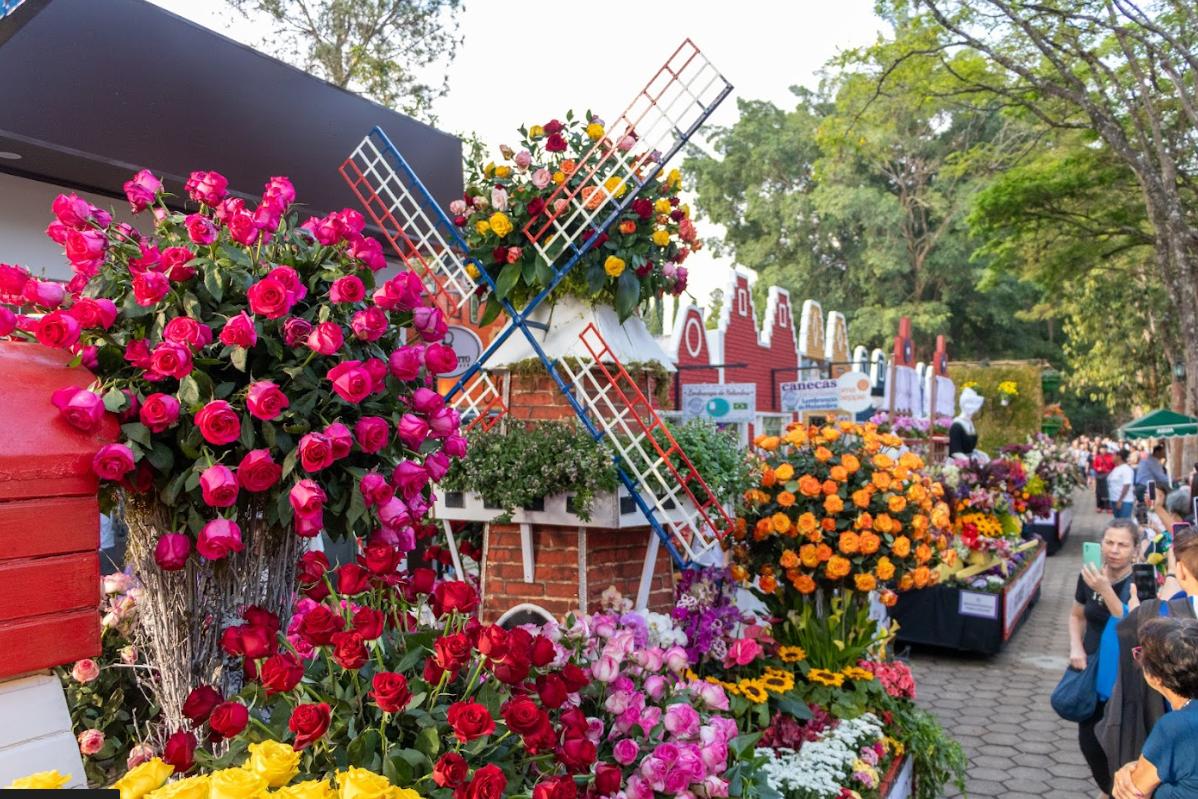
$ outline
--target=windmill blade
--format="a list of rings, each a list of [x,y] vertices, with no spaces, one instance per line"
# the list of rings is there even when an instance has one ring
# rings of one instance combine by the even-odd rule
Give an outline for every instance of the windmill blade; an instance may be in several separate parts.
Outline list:
[[[653,526],[665,535],[667,545],[684,566],[715,546],[735,527],[732,519],[604,339],[593,322],[585,328],[579,338],[588,356],[580,359],[563,359],[555,364],[569,377],[572,398],[587,412],[584,418],[590,428],[602,434],[619,455],[621,470],[636,486],[630,488]]]

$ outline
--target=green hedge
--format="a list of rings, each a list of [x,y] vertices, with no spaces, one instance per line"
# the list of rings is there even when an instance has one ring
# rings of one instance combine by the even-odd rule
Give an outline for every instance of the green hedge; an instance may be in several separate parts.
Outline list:
[[[978,385],[973,388],[985,398],[985,404],[974,420],[980,437],[977,447],[993,457],[1003,445],[1023,442],[1027,436],[1040,430],[1044,402],[1041,381],[1042,366],[1039,362],[1016,361],[1000,361],[984,364],[969,362],[953,362],[949,364],[949,375],[957,387],[958,395],[966,382],[975,381]],[[1019,396],[1012,398],[1009,407],[1001,406],[997,385],[1006,380],[1013,380],[1018,386]]]

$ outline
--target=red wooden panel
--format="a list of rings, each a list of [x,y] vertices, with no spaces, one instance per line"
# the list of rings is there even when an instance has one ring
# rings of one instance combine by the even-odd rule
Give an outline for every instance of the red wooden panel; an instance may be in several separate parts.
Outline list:
[[[84,496],[5,502],[0,502],[0,563],[9,559],[80,552],[95,552],[99,547],[99,515],[98,504],[94,496]]]
[[[65,614],[31,618],[13,622],[0,622],[0,679],[60,665],[69,664],[81,658],[97,656],[101,652],[100,632],[100,618],[94,607]]]
[[[99,601],[99,553],[93,552],[34,559],[24,559],[0,563],[0,622],[85,608],[90,608],[94,613]]]

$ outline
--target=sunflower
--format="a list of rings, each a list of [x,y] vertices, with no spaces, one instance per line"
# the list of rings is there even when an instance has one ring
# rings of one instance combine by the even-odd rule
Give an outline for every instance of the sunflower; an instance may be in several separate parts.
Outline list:
[[[789,672],[784,672],[773,670],[760,677],[759,681],[768,692],[775,694],[783,694],[789,691],[794,687],[795,681],[793,674]]]
[[[848,679],[856,681],[871,681],[875,679],[874,674],[867,670],[854,666],[850,666],[842,669],[841,674]]]
[[[811,669],[806,676],[808,681],[819,684],[838,688],[842,686],[845,678],[842,674],[824,669]]]
[[[806,656],[805,652],[801,647],[795,646],[781,646],[778,651],[780,659],[785,663],[795,663],[804,660]]]
[[[768,694],[762,680],[758,679],[753,680],[741,679],[738,684],[741,694],[752,703],[757,704],[765,703],[768,699]]]

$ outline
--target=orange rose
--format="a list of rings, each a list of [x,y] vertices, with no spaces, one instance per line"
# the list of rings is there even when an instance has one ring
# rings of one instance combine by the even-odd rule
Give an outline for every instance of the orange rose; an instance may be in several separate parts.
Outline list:
[[[906,482],[910,477],[910,471],[904,467],[900,466],[892,470],[893,477],[897,481]]]
[[[799,565],[799,557],[792,549],[785,549],[780,559],[780,565],[784,568],[791,569]]]
[[[777,494],[776,501],[781,507],[788,508],[794,505],[795,499],[795,495],[787,491],[784,491]]]
[[[819,480],[815,477],[811,475],[803,475],[798,482],[799,493],[807,497],[818,497],[822,492],[822,486]]]
[[[905,536],[899,536],[894,541],[891,547],[893,553],[900,558],[905,558],[909,556],[911,549],[911,540]]]
[[[814,456],[819,462],[827,462],[833,457],[833,453],[824,446],[820,446],[815,449]]]
[[[925,487],[920,484],[916,483],[910,486],[907,491],[907,497],[912,501],[918,503],[922,503],[928,499],[928,493]]]
[[[889,489],[892,481],[889,473],[882,471],[875,471],[871,478],[872,485],[878,489],[884,491]]]
[[[875,570],[878,578],[882,580],[888,580],[892,578],[895,572],[895,567],[888,557],[882,556],[878,561]]]
[[[867,531],[860,534],[860,550],[862,554],[869,555],[876,553],[879,549],[881,544],[881,539],[878,535]]]
[[[909,590],[913,587],[914,581],[912,575],[908,573],[903,575],[900,579],[899,584],[899,591],[905,591]]]
[[[860,545],[860,539],[857,534],[850,531],[845,531],[839,536],[838,547],[840,552],[849,555],[855,554],[859,551]]]
[[[867,512],[859,514],[854,523],[854,528],[861,530],[868,530],[873,528],[874,524],[873,517]]]
[[[799,556],[801,562],[803,566],[809,569],[816,566],[820,563],[815,544],[805,544],[800,547]]]
[[[767,575],[760,578],[759,581],[759,586],[762,591],[766,593],[774,593],[777,586],[777,582],[775,578]]]
[[[774,470],[778,480],[785,482],[790,480],[794,475],[794,467],[789,463],[782,463]]]
[[[780,533],[784,533],[791,528],[791,520],[786,514],[778,512],[772,515],[770,519],[771,525],[775,532]]]
[[[880,533],[897,532],[900,528],[889,515],[885,513],[881,513],[876,516],[874,520],[874,529]]]
[[[632,234],[636,232],[636,222],[629,220],[624,220],[619,225],[619,232],[626,235]]]
[[[762,518],[757,521],[754,530],[754,540],[760,541],[763,540],[773,532],[771,522],[769,518]]]
[[[904,468],[910,470],[921,469],[924,465],[922,458],[916,453],[908,451],[902,454],[899,459],[899,465]]]
[[[827,532],[832,532],[836,530],[837,524],[837,520],[832,517],[826,517],[822,519],[821,524],[822,529]]]
[[[793,582],[794,587],[802,594],[810,594],[814,592],[816,588],[816,584],[811,576],[806,574],[800,574]]]
[[[944,487],[941,483],[937,482],[932,484],[931,492],[934,497],[940,498],[944,496]]]
[[[915,588],[923,588],[927,586],[931,579],[931,571],[925,566],[921,566],[914,570],[913,577]]]
[[[847,576],[851,570],[851,561],[838,555],[834,555],[829,560],[825,568],[825,572],[828,578],[836,580]]]
[[[848,471],[842,466],[833,466],[830,470],[830,479],[842,483],[848,479]]]
[[[854,582],[856,590],[864,592],[872,591],[876,587],[877,582],[873,575],[863,573],[859,573],[854,576]]]
[[[916,514],[911,521],[911,528],[922,533],[927,531],[929,522],[928,517],[921,514]]]
[[[799,531],[805,535],[812,533],[818,529],[819,523],[813,513],[808,512],[801,514],[796,523]]]
[[[944,529],[948,527],[950,523],[950,513],[947,505],[943,503],[937,503],[932,513],[931,521],[933,525],[939,529]]]
[[[932,557],[932,548],[926,544],[920,544],[915,551],[916,559],[919,564],[927,563]]]
[[[868,508],[872,499],[872,494],[868,488],[862,488],[852,493],[851,498],[855,506],[863,509]]]
[[[779,437],[777,436],[760,436],[755,440],[755,445],[763,450],[770,451],[776,450],[780,442]]]
[[[850,474],[854,473],[860,469],[860,461],[855,455],[849,454],[843,454],[840,459],[841,466]]]
[[[566,159],[561,164],[559,169],[568,175],[573,174],[576,168],[576,162],[572,159]]]
[[[905,510],[907,506],[907,502],[904,497],[897,495],[891,495],[888,499],[887,503],[889,512],[897,514]]]
[[[805,535],[806,539],[811,543],[818,544],[824,540],[823,533],[819,528],[814,531]]]
[[[898,597],[895,592],[887,590],[881,593],[880,600],[885,607],[889,608],[894,606],[898,602]]]
[[[731,566],[730,571],[732,578],[738,582],[743,583],[747,582],[748,572],[743,566],[738,564]]]
[[[817,554],[820,562],[826,562],[833,557],[833,552],[830,546],[824,543],[817,544]]]
[[[844,505],[843,500],[838,496],[834,494],[826,497],[824,501],[824,508],[826,513],[831,514],[836,514],[844,510]]]
[[[876,437],[871,437],[866,439],[864,449],[871,454],[879,452],[882,446],[881,441]]]
[[[821,436],[825,441],[830,442],[837,440],[840,436],[840,432],[834,428],[830,427],[824,427],[820,432]]]
[[[887,455],[883,453],[880,453],[873,456],[871,462],[876,469],[890,470],[895,466],[894,461]]]
[[[762,472],[761,483],[763,487],[771,487],[775,485],[777,481],[776,474],[774,470],[768,467],[765,467]]]
[[[793,425],[787,432],[784,439],[790,444],[794,446],[803,446],[807,441],[807,433],[799,425]]]

